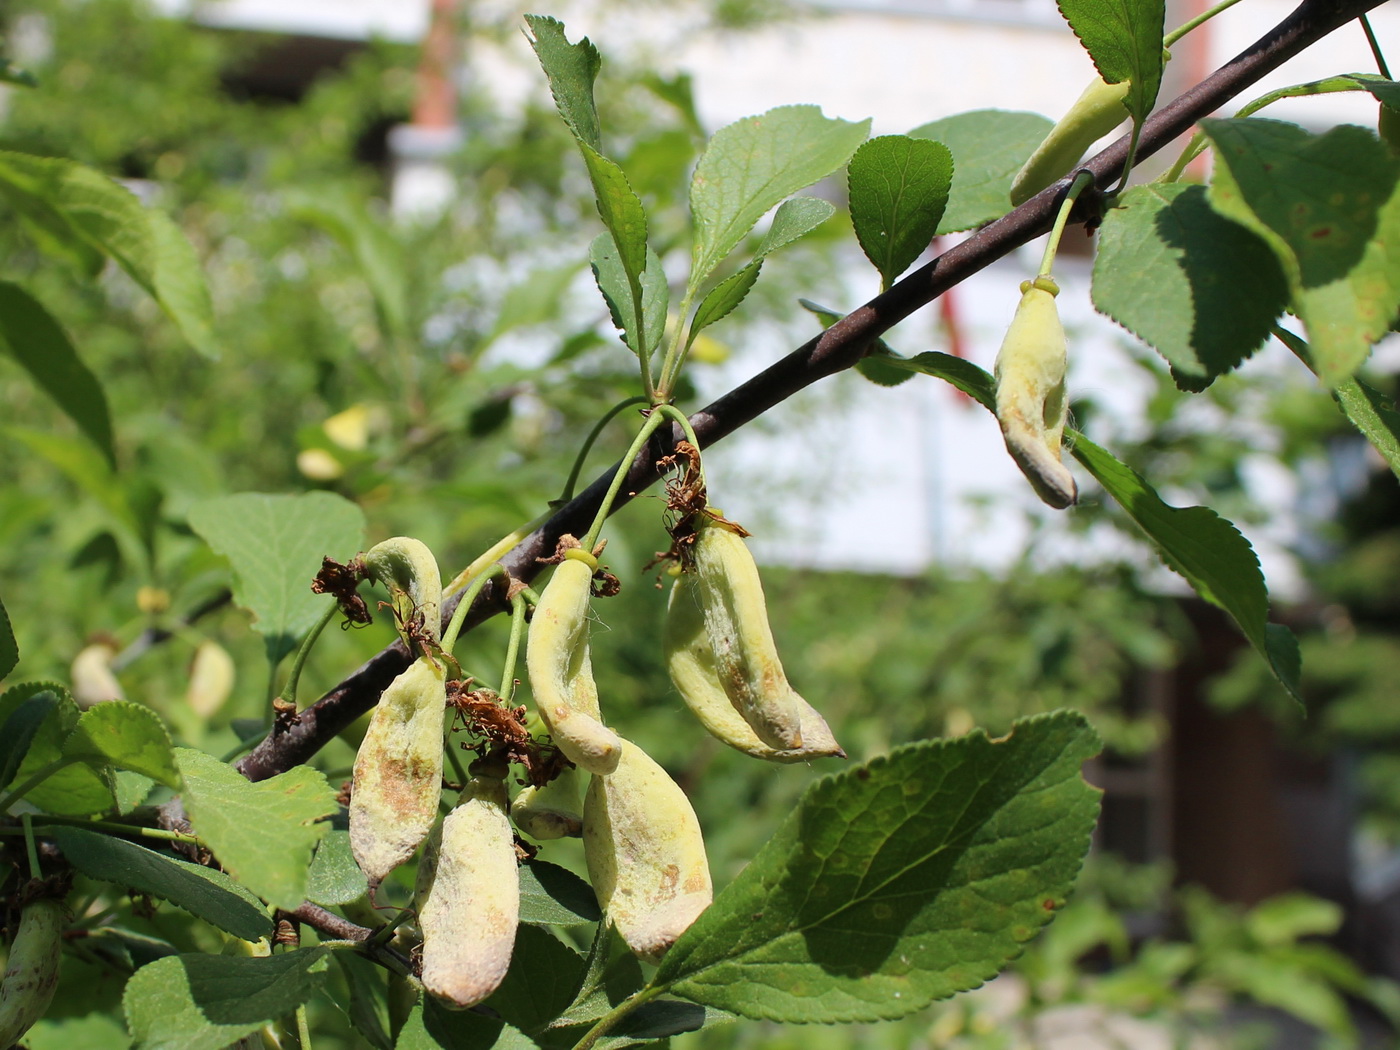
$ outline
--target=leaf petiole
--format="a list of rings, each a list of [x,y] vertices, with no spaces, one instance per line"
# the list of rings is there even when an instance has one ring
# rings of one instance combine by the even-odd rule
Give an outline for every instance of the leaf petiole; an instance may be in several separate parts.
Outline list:
[[[594,426],[586,438],[576,457],[562,493],[553,504],[562,505],[571,500],[580,474],[591,448],[603,430],[613,419],[627,408],[635,404],[645,404],[649,402],[650,397],[637,395],[623,400],[608,410]]]
[[[664,987],[648,986],[635,993],[600,1018],[574,1046],[572,1050],[589,1050],[618,1023],[646,1003],[663,993]]]
[[[1048,239],[1037,277],[1050,277],[1061,238],[1078,196],[1093,183],[1093,174],[1086,170],[1077,172],[1063,199]]]

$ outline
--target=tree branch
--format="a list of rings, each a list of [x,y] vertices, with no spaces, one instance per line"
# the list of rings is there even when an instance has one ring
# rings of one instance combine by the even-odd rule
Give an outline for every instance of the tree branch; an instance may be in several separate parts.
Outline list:
[[[1068,182],[1067,177],[920,268],[795,351],[689,418],[703,446],[713,445],[814,382],[855,365],[883,333],[960,282],[1049,230]],[[1204,81],[1160,109],[1145,122],[1137,151],[1139,161],[1161,150],[1201,118],[1205,118],[1287,60],[1347,22],[1379,5],[1383,0],[1306,0],[1285,20]],[[238,764],[240,771],[258,781],[299,765],[376,702],[384,687],[408,665],[408,654],[400,642],[380,652],[302,713],[299,724],[264,740]],[[563,533],[580,534],[588,527],[618,465],[613,466],[500,560],[512,577],[529,582],[542,568],[536,559],[551,555]],[[614,511],[659,479],[656,462],[674,448],[680,428],[664,428],[632,465]],[[1086,163],[1100,192],[1111,188],[1122,173],[1130,139],[1125,135]],[[495,581],[484,588],[466,619],[464,632],[510,607]],[[444,622],[452,615],[456,602],[448,601],[443,608]]]

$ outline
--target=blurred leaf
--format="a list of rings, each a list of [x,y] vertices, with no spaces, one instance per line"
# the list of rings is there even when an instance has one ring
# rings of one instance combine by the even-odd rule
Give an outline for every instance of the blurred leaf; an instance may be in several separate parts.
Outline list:
[[[1337,903],[1302,893],[1289,893],[1267,899],[1254,907],[1245,917],[1245,928],[1254,939],[1264,946],[1278,946],[1291,944],[1302,937],[1316,935],[1329,936],[1337,932],[1343,920],[1343,911]]]
[[[768,210],[797,191],[820,180],[845,163],[868,134],[869,120],[856,123],[823,117],[817,105],[780,106],[759,116],[745,118],[719,130],[711,139],[697,165],[691,184],[690,200],[695,232],[690,288],[698,288]]]
[[[1288,288],[1278,264],[1266,244],[1241,225],[1223,218],[1208,205],[1204,187],[1178,184],[1156,184],[1129,189],[1106,215],[1094,264],[1092,295],[1095,307],[1162,354],[1181,389],[1200,390],[1255,352],[1268,339],[1272,324],[1288,304]]]
[[[67,860],[83,875],[141,893],[158,897],[243,940],[252,941],[272,935],[273,925],[264,905],[253,894],[216,869],[188,862],[123,840],[74,827],[59,827],[45,833],[57,843]]]
[[[192,346],[207,358],[219,358],[219,346],[213,330],[213,308],[200,260],[183,232],[168,215],[149,208],[146,214],[151,229],[155,263],[151,278],[155,296]]]
[[[306,897],[313,850],[331,827],[322,820],[338,810],[335,793],[321,772],[305,765],[256,783],[250,782],[229,766],[202,752],[180,747],[176,752],[176,761],[184,780],[183,802],[192,826],[215,854],[221,865],[245,886],[275,906],[289,910],[298,907]]]
[[[115,469],[116,461],[112,441],[111,419],[106,397],[100,382],[81,360],[66,334],[45,307],[19,286],[0,281],[0,341],[17,361],[102,452],[109,466]]]
[[[63,744],[63,755],[139,773],[167,786],[178,789],[181,781],[174,765],[170,737],[156,713],[137,703],[112,700],[97,704],[83,712],[76,725]]]
[[[954,172],[953,158],[947,146],[929,139],[889,134],[868,140],[857,149],[847,168],[851,218],[860,247],[881,274],[883,288],[888,288],[930,244],[945,209]]]
[[[196,953],[169,957],[140,968],[129,980],[122,1001],[135,1050],[222,1050],[265,1024],[289,1014],[315,994],[324,982],[327,968],[326,949],[315,947],[258,958]]]
[[[392,338],[408,338],[412,335],[408,308],[407,260],[402,246],[387,227],[386,221],[374,215],[348,195],[308,194],[297,194],[289,200],[288,210],[294,217],[318,227],[331,236],[351,255],[373,296],[386,332]]]
[[[486,341],[491,342],[503,334],[514,329],[556,320],[561,314],[560,303],[579,269],[577,262],[557,267],[543,267],[532,270],[524,280],[508,289],[502,298],[495,323]]]
[[[1200,125],[1215,147],[1217,161],[1207,198],[1214,209],[1263,238],[1281,263],[1291,293],[1290,307],[1305,324],[1319,376],[1331,386],[1352,375],[1368,357],[1372,344],[1388,332],[1400,306],[1400,161],[1366,129],[1344,124],[1316,137],[1296,125],[1260,118],[1237,120],[1207,119]]]
[[[598,921],[601,917],[592,888],[578,876],[563,867],[534,859],[520,865],[520,922],[547,925],[576,925]]]
[[[1090,56],[1103,79],[1111,85],[1130,80],[1131,86],[1123,103],[1139,123],[1151,112],[1160,89],[1164,64],[1165,0],[1057,0],[1057,5]]]
[[[201,501],[191,506],[188,517],[191,527],[218,553],[228,558],[235,576],[234,600],[254,615],[254,626],[266,640],[270,660],[275,663],[292,650],[333,600],[330,596],[311,593],[311,583],[327,555],[346,560],[364,543],[364,514],[356,505],[331,492],[313,492],[294,495],[238,494]]]
[[[925,124],[909,132],[910,137],[940,141],[951,151],[954,168],[946,207],[936,233],[943,234],[965,230],[1000,217],[1010,211],[1009,193],[1015,175],[1053,126],[1053,122],[1038,114],[996,110],[977,110]]]
[[[38,81],[29,71],[17,65],[8,59],[0,58],[0,81],[20,86],[31,87],[38,87]]]
[[[1001,970],[1062,906],[1079,870],[1097,816],[1099,792],[1083,782],[1079,767],[1099,749],[1097,736],[1078,713],[1060,712],[1018,721],[1011,735],[994,743],[979,730],[956,739],[915,743],[813,785],[763,849],[668,951],[650,987],[744,1016],[799,1023],[874,1020],[903,1016],[957,991],[977,986]]]
[[[20,656],[19,650],[7,612],[2,601],[0,601],[0,680],[4,679],[14,668],[17,664]]]
[[[92,1013],[82,1017],[72,1017],[59,1020],[42,1020],[26,1034],[24,1045],[30,1050],[126,1050],[130,1045],[130,1039],[120,1021],[105,1014]]]

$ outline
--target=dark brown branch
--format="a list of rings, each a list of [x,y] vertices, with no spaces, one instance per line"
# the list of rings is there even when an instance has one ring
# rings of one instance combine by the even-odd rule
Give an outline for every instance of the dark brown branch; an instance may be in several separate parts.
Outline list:
[[[1069,180],[1062,180],[917,270],[792,353],[690,417],[702,446],[716,443],[816,381],[853,366],[864,356],[873,340],[947,290],[1049,229]],[[1206,80],[1163,107],[1144,124],[1137,153],[1139,161],[1166,147],[1199,119],[1208,116],[1287,60],[1340,26],[1379,5],[1382,0],[1306,0],[1288,18]],[[240,770],[252,780],[267,778],[307,760],[326,742],[374,704],[383,688],[408,665],[407,651],[396,644],[378,654],[301,714],[300,724],[264,741],[239,763]],[[560,534],[581,534],[592,520],[617,466],[613,467],[500,560],[511,575],[528,583],[542,568],[535,558],[552,554]],[[632,465],[615,510],[658,479],[656,463],[680,438],[678,427],[647,449]],[[1122,172],[1128,149],[1127,135],[1087,162],[1099,190],[1110,190]],[[466,630],[507,608],[495,584],[487,586],[467,617]],[[455,602],[444,607],[444,617],[450,617]]]

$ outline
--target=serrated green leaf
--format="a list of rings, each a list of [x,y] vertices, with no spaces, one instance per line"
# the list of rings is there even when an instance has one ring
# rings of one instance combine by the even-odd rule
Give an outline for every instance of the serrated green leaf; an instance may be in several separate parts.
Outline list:
[[[532,925],[518,926],[509,972],[498,989],[483,1004],[512,1026],[531,1035],[547,1027],[571,1002],[585,974],[586,964],[584,958],[546,930]]]
[[[539,860],[533,860],[519,865],[520,893],[520,922],[544,925],[577,925],[597,921],[602,917],[592,888],[583,880],[565,868]]]
[[[292,650],[317,620],[333,597],[311,593],[310,585],[327,554],[345,561],[363,545],[364,515],[357,505],[330,492],[312,492],[295,495],[238,494],[201,501],[191,506],[188,517],[191,527],[218,553],[228,558],[234,572],[234,600],[254,615],[254,627],[265,637],[270,659],[275,662]]]
[[[922,125],[908,133],[910,137],[940,141],[951,151],[954,170],[946,207],[936,233],[943,234],[966,230],[1000,217],[1010,210],[1010,188],[1016,174],[1053,126],[1053,122],[1039,114],[996,110],[977,110]]]
[[[62,744],[80,719],[81,711],[66,689],[53,682],[29,682],[16,685],[0,696],[0,725],[4,725],[27,700],[47,692],[57,699],[35,731],[12,782],[5,787],[14,788],[63,760]],[[111,769],[94,767],[75,762],[52,771],[24,795],[25,801],[47,812],[69,816],[89,816],[107,812],[114,807],[114,787]]]
[[[1163,42],[1166,0],[1057,0],[1057,5],[1107,83],[1114,84],[1127,80],[1132,82],[1124,104],[1137,121],[1145,120],[1155,103],[1160,88],[1164,64]]]
[[[104,391],[98,379],[83,362],[62,328],[42,304],[17,285],[0,281],[0,343],[101,451],[111,467],[116,467],[110,413]]]
[[[710,141],[698,162],[691,184],[690,201],[695,231],[690,288],[698,288],[769,209],[799,190],[818,181],[845,163],[868,134],[869,120],[856,123],[823,117],[817,105],[777,107],[759,116],[745,118],[719,130]]]
[[[533,36],[528,39],[548,79],[551,92],[561,117],[579,141],[595,150],[601,150],[600,126],[593,94],[593,86],[601,65],[601,57],[597,49],[586,36],[571,46],[567,41],[563,24],[554,18],[527,14],[525,20]]]
[[[829,201],[813,197],[796,197],[782,202],[774,213],[773,219],[761,240],[754,259],[761,259],[806,235],[833,215],[837,209]]]
[[[1079,767],[1099,749],[1099,739],[1080,714],[1059,712],[1017,721],[1010,736],[994,742],[978,731],[957,739],[919,742],[813,785],[758,855],[669,950],[650,986],[692,1001],[754,1018],[799,1022],[866,1021],[904,1016],[936,999],[979,985],[1000,971],[1061,907],[1077,876],[1097,815],[1099,792],[1083,782]]]
[[[179,775],[175,768],[169,734],[155,712],[137,703],[113,700],[97,704],[84,712],[63,745],[63,755],[139,773],[172,788],[180,787]]]
[[[615,163],[587,145],[579,144],[594,188],[597,208],[607,230],[611,235],[635,295],[642,287],[643,271],[648,268],[647,219],[641,200],[632,189],[621,168]]]
[[[1306,325],[1319,376],[1331,386],[1352,375],[1369,354],[1372,344],[1388,332],[1400,306],[1400,161],[1368,130],[1346,124],[1315,137],[1296,125],[1258,118],[1205,121],[1200,125],[1215,146],[1217,162],[1208,196],[1211,207],[1260,236],[1278,257],[1290,288],[1291,308]]]
[[[932,140],[899,135],[887,135],[870,139],[858,148],[847,166],[851,219],[859,244],[881,275],[883,287],[888,288],[931,243],[946,207],[954,171],[953,156],[946,145]]]
[[[264,905],[254,895],[220,871],[169,856],[123,840],[74,827],[59,827],[46,832],[58,845],[67,860],[85,876],[166,900],[187,912],[243,940],[255,941],[272,933],[273,925]]]
[[[1143,478],[1085,437],[1073,434],[1072,453],[1152,541],[1166,564],[1185,578],[1201,597],[1229,613],[1290,695],[1299,700],[1297,641],[1285,627],[1268,624],[1268,597],[1258,560],[1248,540],[1228,521],[1206,507],[1174,508],[1164,503]]]
[[[12,783],[35,736],[42,725],[56,710],[59,704],[59,694],[46,689],[28,697],[13,708],[0,729],[0,789],[7,787]]]
[[[762,263],[759,258],[722,281],[708,292],[697,308],[691,323],[690,332],[692,337],[705,328],[723,318],[741,303],[753,286],[759,275]]]
[[[613,324],[621,331],[624,343],[635,353],[649,355],[659,344],[664,334],[669,297],[669,289],[660,260],[654,251],[648,249],[645,269],[640,276],[642,296],[642,324],[646,342],[637,339],[635,302],[630,278],[619,256],[611,235],[603,232],[590,245],[590,264],[598,287],[608,305]]]
[[[645,982],[641,966],[611,923],[600,923],[595,932],[594,940],[587,958],[587,967],[572,1001],[558,1016],[554,1025],[557,1029],[566,1030],[589,1026],[641,988]]]
[[[1108,213],[1102,225],[1093,274],[1092,297],[1095,307],[1159,352],[1167,361],[1180,388],[1202,390],[1217,376],[1231,370],[1265,343],[1272,325],[1288,304],[1288,287],[1280,267],[1267,245],[1245,227],[1224,218],[1209,206],[1204,187],[1178,184],[1155,184],[1128,189]]]
[[[14,669],[18,662],[20,653],[7,612],[2,601],[0,601],[0,682]]]
[[[297,907],[306,899],[309,869],[314,848],[331,827],[322,821],[338,810],[335,793],[321,772],[303,765],[258,783],[250,783],[229,766],[202,752],[181,748],[175,751],[176,763],[184,780],[183,805],[194,829],[215,854],[222,866],[247,888],[277,907],[289,910]]]
[[[318,844],[308,875],[307,899],[315,903],[328,906],[348,904],[365,896],[369,889],[365,875],[356,864],[350,847],[348,830],[333,827]]]
[[[394,1050],[538,1050],[537,1045],[517,1029],[500,1019],[469,1011],[448,1011],[429,996],[423,996],[414,1007],[399,1033]]]
[[[315,947],[258,958],[192,953],[161,959],[138,970],[129,981],[123,996],[123,1006],[135,1050],[221,1050],[272,1021],[291,1013],[320,989],[327,971],[326,949]]]

